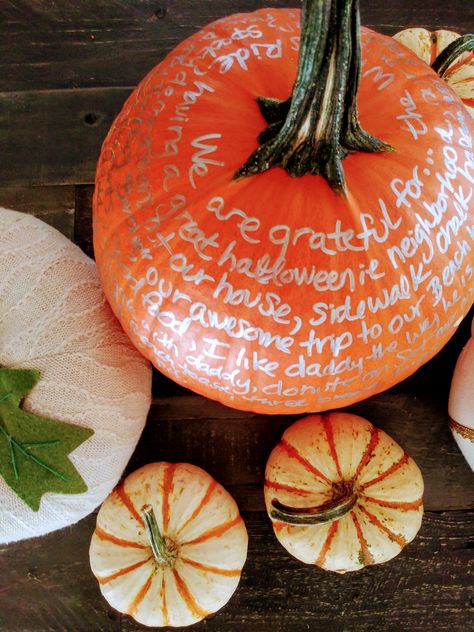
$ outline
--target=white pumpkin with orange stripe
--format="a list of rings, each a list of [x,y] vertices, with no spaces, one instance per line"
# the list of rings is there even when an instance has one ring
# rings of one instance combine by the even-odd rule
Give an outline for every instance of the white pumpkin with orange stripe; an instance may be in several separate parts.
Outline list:
[[[407,28],[392,36],[396,40],[411,50],[421,59],[431,66],[444,49],[460,38],[460,34],[449,30],[441,30],[429,31],[423,28]],[[474,119],[474,56],[472,51],[466,51],[447,67],[441,76],[459,96],[470,114]]]
[[[173,464],[161,462],[147,465],[131,474],[104,502],[98,514],[96,528],[90,545],[90,561],[92,570],[98,580],[102,594],[113,607],[132,616],[140,623],[151,626],[184,626],[197,622],[224,606],[237,588],[247,553],[248,538],[246,529],[235,502],[225,489],[203,470],[190,464]]]
[[[384,432],[376,428],[365,419],[348,413],[335,412],[322,415],[312,415],[302,418],[287,429],[280,442],[271,453],[266,468],[265,493],[266,506],[278,540],[294,556],[304,562],[342,573],[359,569],[367,565],[384,562],[396,556],[416,535],[421,525],[423,510],[422,498],[423,482],[419,468],[403,449]]]

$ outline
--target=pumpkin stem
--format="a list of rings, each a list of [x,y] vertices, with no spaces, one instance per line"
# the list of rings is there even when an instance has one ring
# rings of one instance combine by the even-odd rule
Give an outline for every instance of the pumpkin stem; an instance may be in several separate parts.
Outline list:
[[[161,533],[157,523],[154,511],[151,505],[146,505],[142,507],[141,513],[144,520],[150,545],[155,558],[158,564],[170,566],[174,562],[174,557],[168,547],[165,539]]]
[[[431,66],[434,71],[442,78],[445,76],[450,66],[465,52],[474,50],[474,34],[468,34],[461,36],[449,44],[435,59]]]
[[[304,526],[326,524],[339,519],[351,510],[355,505],[358,499],[358,495],[354,491],[352,485],[343,481],[333,485],[334,497],[327,502],[319,506],[313,507],[304,507],[300,508],[287,506],[275,499],[271,503],[272,508],[269,513],[270,517],[273,521],[282,522],[287,524]]]
[[[238,178],[257,174],[278,166],[283,168],[292,176],[296,177],[311,174],[323,176],[335,192],[345,193],[345,182],[342,161],[349,153],[357,151],[378,152],[390,150],[390,146],[375,138],[360,127],[356,103],[361,66],[359,0],[303,0],[300,49],[297,75],[290,99],[283,101],[259,97],[257,101],[263,116],[269,124],[259,137],[260,145],[237,172],[234,177]]]

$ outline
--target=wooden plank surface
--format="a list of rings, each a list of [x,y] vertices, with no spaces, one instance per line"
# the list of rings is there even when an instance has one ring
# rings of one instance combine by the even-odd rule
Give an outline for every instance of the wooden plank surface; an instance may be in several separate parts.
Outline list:
[[[56,228],[70,239],[74,238],[75,207],[76,207],[74,186],[48,187],[19,187],[11,186],[4,188],[0,187],[0,206],[21,212],[30,213]]]
[[[157,2],[136,0],[96,3],[92,1],[51,3],[44,0],[25,2],[0,0],[1,43],[0,52],[0,122],[1,154],[0,185],[38,185],[91,183],[103,138],[130,91],[175,45],[207,23],[230,13],[250,11],[266,6],[299,6],[298,1],[274,0],[268,4],[258,0],[196,1]],[[363,23],[389,35],[407,26],[444,27],[464,32],[474,28],[474,3],[461,0],[427,2],[370,2],[366,0],[361,3]]]
[[[32,0],[25,2],[14,0],[1,0],[0,5],[0,21],[2,25],[2,36],[0,53],[0,92],[32,90],[132,86],[181,41],[209,22],[231,13],[252,11],[264,7],[279,7],[300,6],[299,0],[122,0],[99,2],[91,0],[52,2],[48,0]],[[420,0],[383,2],[371,0],[361,0],[362,23],[389,35],[409,26],[424,26],[428,28],[452,28],[467,32],[472,27],[473,19],[472,3],[467,0],[434,1],[424,2]]]
[[[64,90],[41,90],[21,92],[0,92],[0,136],[2,143],[0,186],[76,184],[93,181],[95,166],[103,139],[132,88],[97,88]]]
[[[231,491],[244,514],[250,537],[249,556],[238,591],[224,610],[191,629],[221,632],[296,632],[325,630],[329,632],[409,632],[473,630],[474,594],[474,490],[472,473],[459,453],[447,427],[447,396],[454,363],[469,334],[469,319],[465,320],[452,340],[434,359],[400,385],[349,408],[387,431],[416,459],[424,475],[426,512],[420,534],[399,557],[383,565],[342,576],[307,567],[290,557],[276,541],[263,510],[262,479],[267,456],[293,417],[268,417],[235,411],[191,393],[154,371],[154,400],[144,434],[128,466],[127,472],[153,460],[191,461],[205,468]],[[35,214],[54,225],[92,256],[91,213],[92,183],[97,155],[108,128],[133,86],[180,41],[205,24],[228,13],[253,10],[265,6],[299,6],[298,0],[103,0],[0,0],[0,205]],[[0,631],[5,632],[128,632],[143,629],[127,617],[114,612],[102,598],[88,563],[88,548],[95,521],[93,514],[74,526],[42,538],[0,547]],[[407,26],[445,27],[464,32],[474,29],[474,3],[465,0],[361,1],[363,23],[389,35]]]
[[[324,630],[328,632],[458,632],[471,630],[474,573],[472,565],[474,512],[426,513],[419,535],[398,557],[387,563],[344,575],[330,573],[302,564],[288,554],[275,540],[270,523],[262,513],[243,514],[250,536],[248,557],[239,587],[230,602],[220,612],[191,628],[197,632],[296,632]],[[95,518],[91,515],[76,526],[37,540],[0,549],[3,576],[0,580],[0,629],[10,632],[129,632],[144,629],[127,616],[120,616],[108,607],[89,568],[88,549]],[[16,583],[11,590],[4,577],[7,569],[9,582]]]

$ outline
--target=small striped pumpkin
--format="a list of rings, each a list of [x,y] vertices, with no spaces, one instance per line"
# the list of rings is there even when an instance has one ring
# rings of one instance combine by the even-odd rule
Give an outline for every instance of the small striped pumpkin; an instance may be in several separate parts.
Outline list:
[[[235,502],[225,489],[203,470],[190,464],[173,464],[161,462],[147,465],[128,476],[104,502],[98,514],[96,528],[90,545],[90,563],[105,599],[116,609],[133,617],[140,623],[150,626],[185,626],[199,621],[224,606],[236,590],[246,558],[248,538],[246,529]]]
[[[306,416],[289,427],[271,454],[266,467],[265,498],[267,508],[277,538],[290,553],[303,562],[341,573],[360,569],[366,565],[384,562],[396,556],[416,535],[421,525],[423,510],[422,498],[423,482],[419,468],[400,446],[385,433],[358,416],[346,413],[334,412],[323,415]]]
[[[426,63],[431,66],[442,51],[460,37],[458,33],[448,30],[429,31],[423,28],[409,28],[394,34],[394,39],[411,50]],[[442,77],[459,96],[470,114],[474,119],[474,55],[472,51],[464,53],[453,63],[447,68]]]

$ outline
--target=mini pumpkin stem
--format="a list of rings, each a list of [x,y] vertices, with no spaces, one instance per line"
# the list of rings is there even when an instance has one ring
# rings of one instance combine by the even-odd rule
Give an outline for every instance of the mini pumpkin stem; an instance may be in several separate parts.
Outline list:
[[[141,513],[144,520],[151,549],[158,564],[168,566],[172,564],[173,558],[168,549],[165,539],[161,533],[157,523],[154,511],[151,505],[146,505],[142,507]]]
[[[390,150],[390,146],[375,138],[362,129],[359,122],[356,103],[361,64],[360,41],[360,24],[358,0],[303,0],[300,51],[297,75],[290,99],[283,101],[259,97],[258,103],[263,116],[269,124],[259,137],[260,145],[236,173],[236,178],[258,174],[278,165],[295,177],[311,174],[321,174],[335,192],[345,193],[345,183],[342,160],[353,151],[378,152]]]
[[[459,56],[466,52],[474,50],[474,34],[467,34],[462,36],[461,36],[449,44],[435,59],[431,66],[434,71],[437,72],[440,77],[443,78],[451,65],[457,60]]]
[[[287,506],[275,499],[271,503],[272,508],[269,514],[273,521],[281,522],[292,525],[313,525],[326,524],[332,522],[341,518],[353,508],[357,502],[358,498],[357,493],[353,490],[352,486],[343,482],[334,486],[335,492],[335,497],[329,501],[319,506],[299,508]]]

